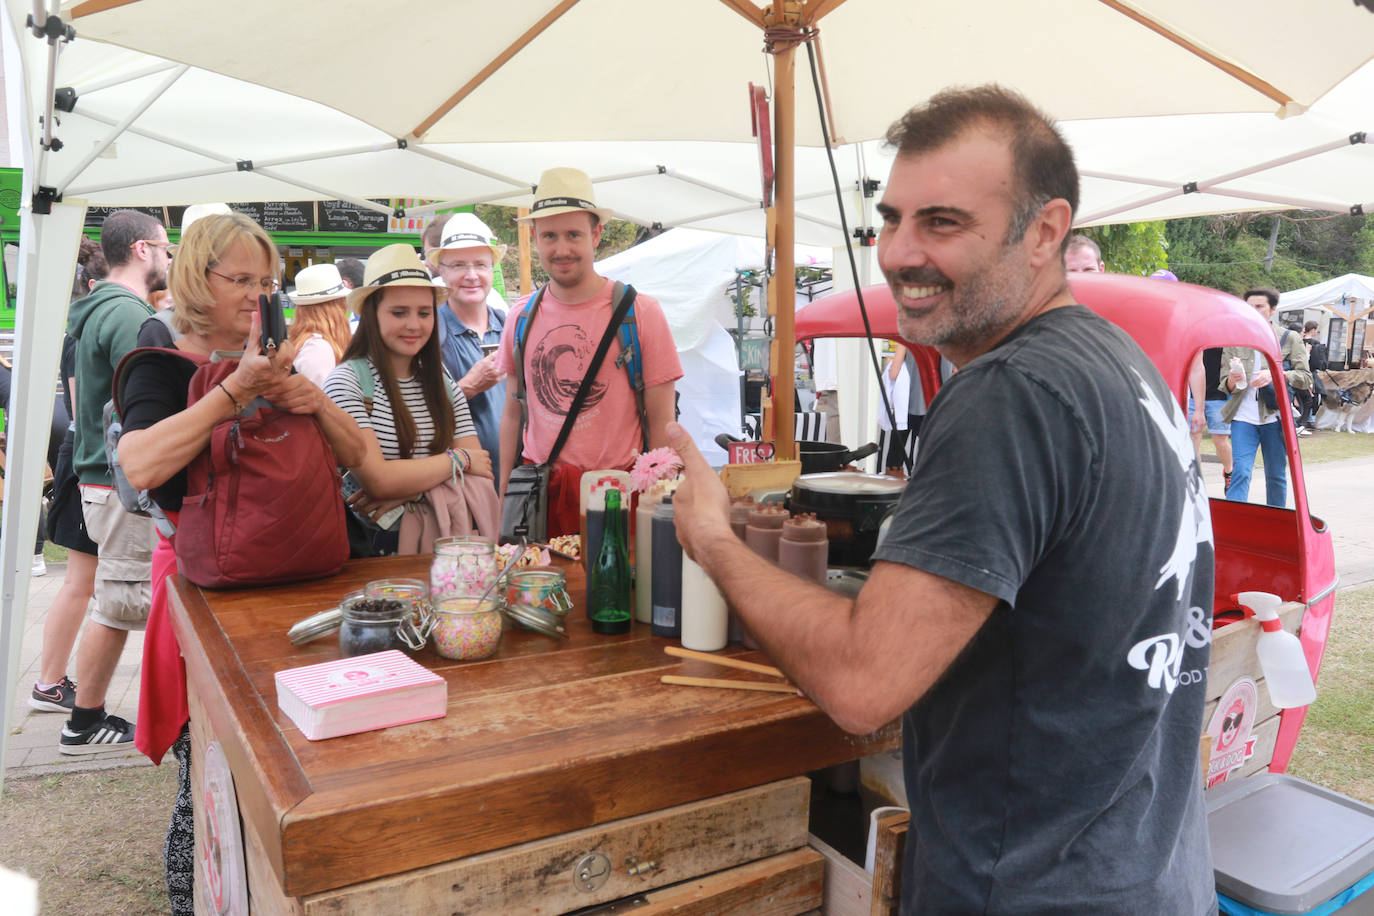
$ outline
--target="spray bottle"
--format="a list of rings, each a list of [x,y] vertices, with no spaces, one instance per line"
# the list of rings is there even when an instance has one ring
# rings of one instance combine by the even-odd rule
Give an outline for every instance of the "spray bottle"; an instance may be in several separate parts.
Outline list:
[[[1245,611],[1253,613],[1261,628],[1256,650],[1272,702],[1279,708],[1292,708],[1306,706],[1315,700],[1316,693],[1300,641],[1295,635],[1284,630],[1278,612],[1282,601],[1277,595],[1261,592],[1241,592],[1232,598]]]

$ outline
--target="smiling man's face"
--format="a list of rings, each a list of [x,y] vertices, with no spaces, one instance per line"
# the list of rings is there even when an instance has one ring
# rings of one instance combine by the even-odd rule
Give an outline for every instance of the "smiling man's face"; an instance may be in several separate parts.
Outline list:
[[[1034,275],[1022,240],[1007,243],[1015,193],[1011,153],[1004,138],[977,128],[965,131],[945,145],[927,153],[896,158],[879,211],[884,223],[878,242],[878,260],[896,300],[899,331],[908,341],[963,351],[982,351],[994,344],[1016,325],[1024,310]]]

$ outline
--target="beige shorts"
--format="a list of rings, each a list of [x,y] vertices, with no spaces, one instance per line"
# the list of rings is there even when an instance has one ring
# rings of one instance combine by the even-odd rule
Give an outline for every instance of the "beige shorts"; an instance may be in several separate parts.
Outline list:
[[[83,515],[90,538],[99,545],[94,598],[87,613],[99,623],[120,630],[143,630],[150,608],[151,556],[157,542],[157,532],[151,519],[135,515],[125,510],[114,490],[98,486],[81,485]]]

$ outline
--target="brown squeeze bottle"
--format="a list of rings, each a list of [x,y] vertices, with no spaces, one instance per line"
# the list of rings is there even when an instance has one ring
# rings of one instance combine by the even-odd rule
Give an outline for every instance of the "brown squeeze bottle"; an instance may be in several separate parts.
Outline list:
[[[754,551],[774,563],[778,563],[778,551],[784,521],[790,517],[786,509],[773,505],[762,505],[754,508],[751,512],[746,526],[745,539],[747,545]]]
[[[756,508],[756,504],[751,498],[746,497],[731,501],[729,509],[729,515],[730,525],[735,535],[743,541],[746,537],[746,528],[750,514]]]
[[[799,576],[822,584],[826,581],[828,565],[828,542],[826,525],[810,513],[803,513],[784,522],[779,543],[779,564],[782,568]]]

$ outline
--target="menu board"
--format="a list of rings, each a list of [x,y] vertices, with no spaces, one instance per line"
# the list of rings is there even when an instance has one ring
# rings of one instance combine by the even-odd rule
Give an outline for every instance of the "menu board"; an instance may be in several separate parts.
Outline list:
[[[117,210],[129,209],[144,213],[156,219],[161,223],[167,218],[162,207],[137,206],[133,207],[88,206],[86,211],[84,225],[88,228],[99,228],[103,223],[106,217]]]
[[[386,233],[388,229],[389,214],[366,209],[349,201],[331,200],[317,201],[318,227],[320,231],[376,233]],[[389,205],[388,201],[381,199],[374,202],[384,205]]]
[[[231,209],[248,216],[269,232],[302,232],[313,231],[314,225],[313,202],[268,201],[270,202],[235,202],[230,204]]]

